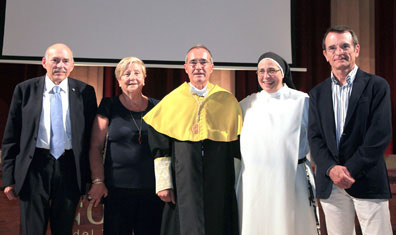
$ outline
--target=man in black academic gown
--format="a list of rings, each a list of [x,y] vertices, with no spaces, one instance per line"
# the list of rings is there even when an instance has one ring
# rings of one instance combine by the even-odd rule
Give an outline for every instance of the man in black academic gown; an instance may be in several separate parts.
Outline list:
[[[156,187],[157,194],[163,201],[167,202],[164,209],[161,234],[165,235],[229,235],[238,234],[238,220],[236,199],[234,187],[234,157],[239,157],[239,138],[242,122],[241,110],[239,104],[233,95],[227,91],[209,82],[209,78],[213,70],[213,63],[210,51],[202,45],[197,45],[188,51],[184,67],[191,83],[184,83],[169,94],[143,118],[150,125],[149,134],[149,141],[155,161]]]

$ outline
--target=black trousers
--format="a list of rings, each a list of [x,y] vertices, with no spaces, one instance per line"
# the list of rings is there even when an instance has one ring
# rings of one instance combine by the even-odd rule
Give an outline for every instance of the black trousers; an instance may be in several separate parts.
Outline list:
[[[159,235],[160,233],[161,220],[162,216],[163,203],[154,192],[154,190],[136,189],[112,188],[109,187],[109,193],[107,198],[105,198],[104,205],[104,235],[131,235],[132,231],[136,235]]]
[[[26,235],[45,235],[49,220],[50,222],[51,234],[58,235],[66,234],[71,235],[77,206],[80,196],[76,176],[76,169],[74,160],[74,156],[71,150],[67,150],[60,158],[56,159],[45,149],[36,148],[25,182],[19,196],[20,200],[21,234]]]

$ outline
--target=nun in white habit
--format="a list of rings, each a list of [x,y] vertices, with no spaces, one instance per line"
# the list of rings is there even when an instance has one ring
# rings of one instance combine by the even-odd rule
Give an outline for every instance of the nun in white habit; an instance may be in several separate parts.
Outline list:
[[[243,111],[244,119],[240,140],[242,157],[241,169],[237,184],[237,194],[241,235],[312,235],[317,234],[317,223],[315,217],[315,200],[312,192],[314,186],[312,170],[306,156],[309,151],[307,136],[308,112],[308,94],[296,90],[292,82],[290,69],[287,63],[275,53],[267,52],[260,56],[257,69],[258,82],[263,90],[247,97],[240,102]]]

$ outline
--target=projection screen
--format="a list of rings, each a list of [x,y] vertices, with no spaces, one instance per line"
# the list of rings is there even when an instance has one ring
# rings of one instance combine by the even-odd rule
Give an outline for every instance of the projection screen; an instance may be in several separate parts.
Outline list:
[[[4,30],[1,59],[16,60],[39,60],[43,55],[46,48],[53,43],[60,42],[67,44],[73,50],[76,61],[86,61],[98,64],[105,62],[116,62],[121,58],[128,56],[137,56],[152,65],[163,65],[182,64],[187,50],[195,44],[204,44],[210,49],[217,64],[228,66],[255,66],[259,55],[266,51],[274,51],[286,59],[288,63],[292,64],[292,33],[291,0],[202,0],[198,1],[186,0],[112,0],[69,0],[65,1],[49,0],[7,0],[4,19]]]

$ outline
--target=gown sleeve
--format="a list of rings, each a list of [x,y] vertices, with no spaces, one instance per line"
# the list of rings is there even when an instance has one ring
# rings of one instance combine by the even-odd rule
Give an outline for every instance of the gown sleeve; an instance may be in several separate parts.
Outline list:
[[[156,186],[156,193],[157,193],[163,190],[169,189],[173,189],[173,185],[171,175],[172,177],[171,170],[171,138],[158,132],[150,126],[148,128],[148,137],[151,153],[154,159],[155,182]]]

